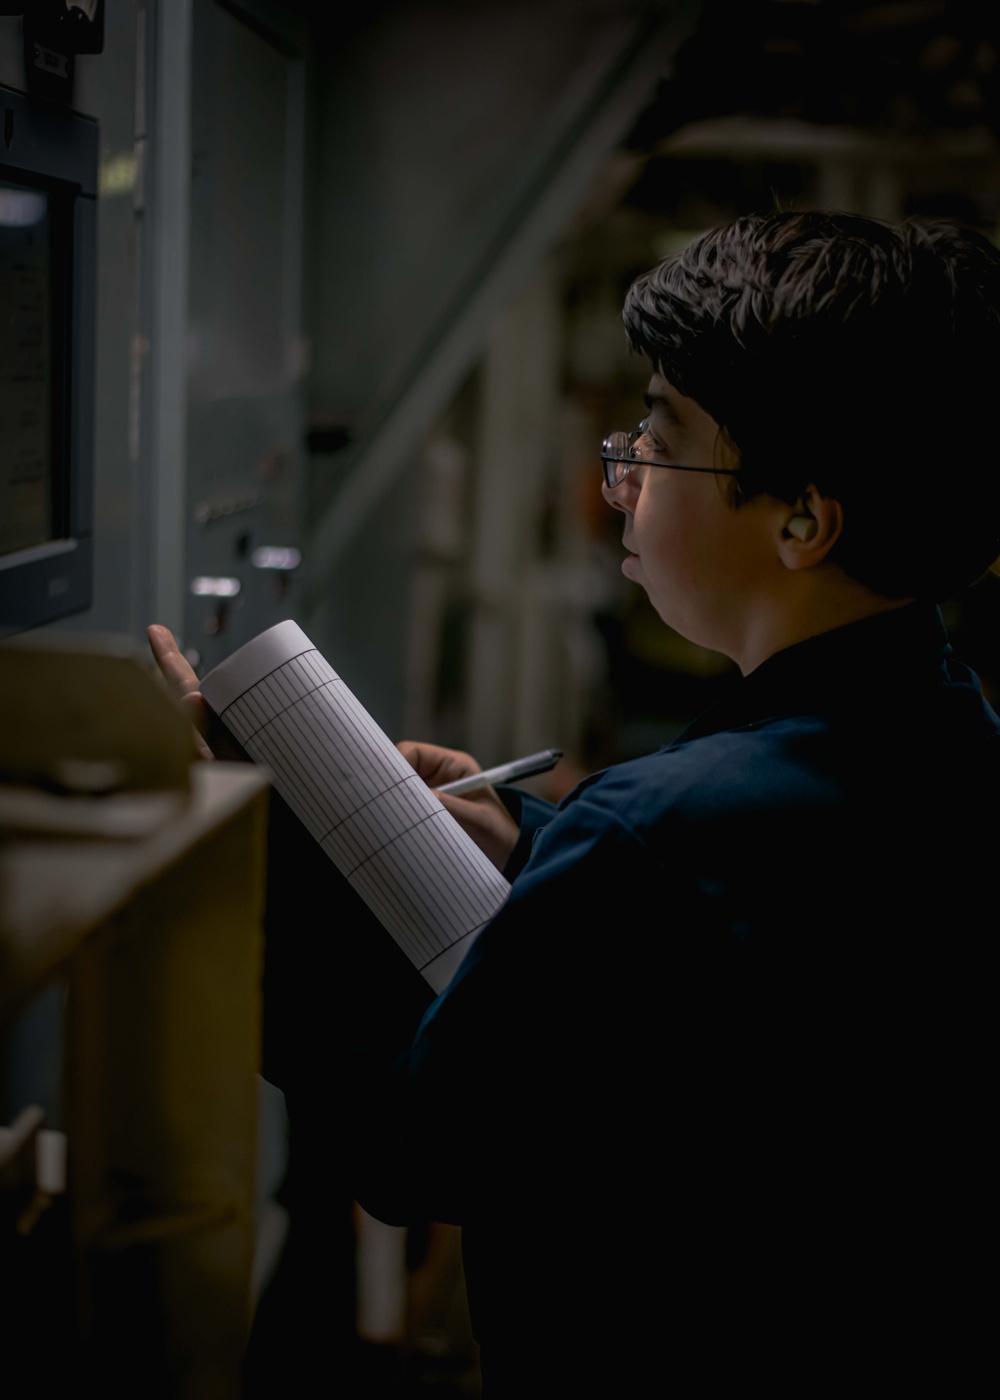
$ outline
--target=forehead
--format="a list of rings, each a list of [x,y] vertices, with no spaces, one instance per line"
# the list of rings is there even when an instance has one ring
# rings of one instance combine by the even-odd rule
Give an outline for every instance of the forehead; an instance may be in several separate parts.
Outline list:
[[[660,417],[673,427],[687,432],[710,431],[714,433],[718,431],[718,424],[694,399],[683,395],[667,380],[661,374],[653,373],[643,397],[651,416]]]
[[[670,383],[659,374],[655,373],[650,377],[643,399],[649,411],[660,411],[668,417],[673,418],[677,416],[676,402],[680,396]]]

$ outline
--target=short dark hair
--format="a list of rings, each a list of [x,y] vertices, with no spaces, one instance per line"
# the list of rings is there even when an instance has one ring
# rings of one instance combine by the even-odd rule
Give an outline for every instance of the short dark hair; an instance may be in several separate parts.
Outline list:
[[[948,220],[910,220],[895,226],[859,215],[814,211],[756,213],[707,232],[638,278],[627,292],[623,314],[629,344],[682,393],[696,400],[720,425],[739,456],[735,503],[764,493],[793,502],[810,482],[844,508],[844,528],[834,556],[848,573],[882,596],[945,599],[978,579],[1000,554],[1000,469],[996,449],[996,404],[1000,396],[1000,251],[983,233]]]

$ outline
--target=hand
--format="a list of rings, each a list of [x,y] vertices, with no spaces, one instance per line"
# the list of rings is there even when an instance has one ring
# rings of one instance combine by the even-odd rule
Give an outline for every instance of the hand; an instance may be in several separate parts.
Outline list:
[[[173,635],[165,626],[154,624],[147,627],[147,637],[156,663],[171,693],[189,716],[195,729],[200,753],[206,759],[248,760],[249,756],[236,742],[211,710],[200,690],[196,673],[181,652]]]
[[[502,871],[514,849],[519,835],[518,826],[493,788],[486,787],[462,796],[437,793],[439,800],[495,866]],[[428,744],[402,741],[396,745],[403,756],[431,788],[483,771],[477,761],[469,754]]]

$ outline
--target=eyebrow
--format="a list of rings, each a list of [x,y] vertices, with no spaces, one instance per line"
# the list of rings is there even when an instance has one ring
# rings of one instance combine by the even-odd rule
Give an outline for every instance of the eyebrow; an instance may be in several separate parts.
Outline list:
[[[680,418],[673,404],[665,396],[652,394],[647,391],[641,396],[648,410],[652,411],[656,408],[661,408],[671,425],[675,427],[682,426]]]

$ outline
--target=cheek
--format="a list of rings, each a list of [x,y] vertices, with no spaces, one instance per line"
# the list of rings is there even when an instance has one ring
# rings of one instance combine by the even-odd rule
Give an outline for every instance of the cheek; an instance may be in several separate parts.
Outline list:
[[[679,513],[668,493],[662,491],[658,492],[647,483],[636,501],[634,508],[634,522],[636,530],[648,541],[670,538],[674,532]]]
[[[634,532],[637,546],[647,573],[692,574],[696,570],[699,551],[698,540],[702,534],[696,512],[685,508],[683,501],[650,494],[645,500],[640,500],[635,511]]]

